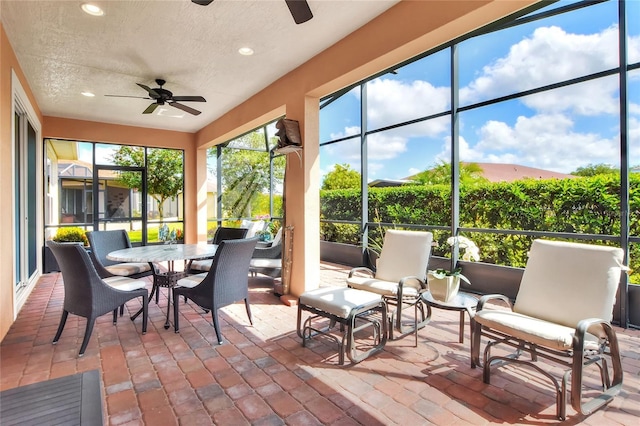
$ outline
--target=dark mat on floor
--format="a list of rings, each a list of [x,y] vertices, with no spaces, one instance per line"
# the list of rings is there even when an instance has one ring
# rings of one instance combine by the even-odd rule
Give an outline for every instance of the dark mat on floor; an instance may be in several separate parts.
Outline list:
[[[86,372],[11,389],[0,392],[0,423],[5,426],[22,425],[81,425],[86,426],[103,425],[102,405],[100,375],[98,369]]]

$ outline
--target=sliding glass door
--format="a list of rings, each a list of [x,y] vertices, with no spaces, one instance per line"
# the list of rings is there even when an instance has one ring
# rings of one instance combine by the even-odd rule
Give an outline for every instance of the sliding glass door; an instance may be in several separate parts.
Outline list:
[[[25,113],[17,108],[14,114],[14,202],[13,206],[14,212],[15,278],[16,296],[24,289],[35,276],[38,268],[37,229],[37,214],[38,210],[37,187],[37,167],[38,149],[37,132]]]

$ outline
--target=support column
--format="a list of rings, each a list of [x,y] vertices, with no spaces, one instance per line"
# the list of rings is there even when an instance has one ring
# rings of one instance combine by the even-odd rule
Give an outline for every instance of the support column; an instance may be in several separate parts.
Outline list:
[[[291,295],[298,296],[305,291],[318,288],[319,284],[320,258],[320,230],[319,189],[320,185],[319,162],[319,98],[308,97],[292,100],[286,106],[286,118],[299,121],[303,144],[303,149],[298,157],[298,153],[288,153],[285,190],[286,204],[286,224],[294,227],[293,253],[291,279],[289,285],[289,291]]]
[[[197,236],[195,240],[188,239],[184,242],[193,243],[205,243],[207,240],[207,177],[207,148],[203,149],[196,149],[195,180],[195,192],[196,196],[195,205],[195,214],[186,211],[185,217],[190,217],[187,225],[190,232],[184,234]]]

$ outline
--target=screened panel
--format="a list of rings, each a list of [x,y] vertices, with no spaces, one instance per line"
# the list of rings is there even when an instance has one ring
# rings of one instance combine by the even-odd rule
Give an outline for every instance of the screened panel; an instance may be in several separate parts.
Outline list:
[[[228,142],[227,146],[228,148],[247,149],[265,151],[267,151],[267,143],[265,133],[263,128],[259,128],[251,132],[232,140]]]
[[[442,161],[447,161],[450,157],[450,139],[449,135],[450,129],[450,116],[446,116],[399,127],[384,131],[371,134],[367,136],[368,154],[368,176],[370,181],[383,180],[391,181],[404,180],[410,180],[415,174],[433,167]]]
[[[360,105],[360,88],[358,87],[339,97],[338,99],[325,106],[320,109],[320,143],[322,143],[343,138],[348,136],[359,135],[361,130]]]
[[[221,199],[222,217],[236,221],[245,218],[251,218],[261,215],[269,215],[268,204],[261,200],[266,195],[268,199],[270,180],[269,153],[243,149],[223,148],[222,153],[222,168],[219,173],[222,181],[222,194]]]
[[[404,66],[371,81],[366,83],[367,97],[367,130],[373,130],[451,110],[451,70],[450,49],[445,49]]]
[[[617,2],[609,1],[574,11],[475,37],[459,43],[460,104],[463,106],[552,84],[619,67],[618,49]]]
[[[362,217],[361,198],[360,138],[358,137],[320,147],[322,204],[320,208],[321,228],[321,240],[353,244],[359,244],[361,239],[359,223]]]
[[[92,165],[93,151],[93,144],[84,142],[49,139],[45,139],[45,192],[44,213],[46,230],[45,231],[45,238],[51,238],[56,232],[56,226],[62,223],[91,224],[93,220],[93,198],[92,189],[93,169]]]

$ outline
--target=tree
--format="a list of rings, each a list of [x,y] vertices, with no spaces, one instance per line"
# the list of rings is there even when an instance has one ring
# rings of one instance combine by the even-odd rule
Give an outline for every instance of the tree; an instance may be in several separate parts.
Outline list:
[[[436,185],[438,184],[451,185],[451,164],[443,161],[442,162],[434,167],[434,168],[423,171],[414,176],[413,179],[418,182],[425,185]],[[479,183],[488,182],[488,180],[482,176],[483,170],[477,163],[464,163],[460,163],[459,181],[461,186],[473,185]]]
[[[158,202],[158,211],[160,218],[163,218],[163,204],[167,199],[174,198],[183,190],[184,183],[183,168],[183,151],[167,149],[147,149],[147,193]],[[145,152],[142,147],[122,146],[113,155],[112,160],[117,166],[145,167]],[[142,174],[135,172],[125,172],[120,172],[119,182],[131,189],[142,190]]]
[[[323,190],[348,189],[361,188],[361,174],[357,171],[351,168],[351,166],[347,164],[335,164],[333,170],[332,170],[326,174],[323,180],[321,188]]]
[[[618,168],[616,168],[609,164],[600,163],[598,164],[590,164],[584,167],[580,167],[570,174],[577,176],[588,177],[599,175],[619,174],[620,172]]]
[[[223,216],[236,218],[243,217],[251,217],[255,214],[268,214],[268,206],[266,211],[253,212],[261,195],[268,194],[270,185],[270,169],[269,164],[270,154],[265,150],[264,135],[258,132],[253,132],[234,140],[234,146],[257,147],[262,149],[223,148],[221,170],[220,176],[223,189],[222,198]],[[274,187],[282,186],[284,179],[285,157],[275,157],[274,162]],[[210,149],[209,156],[215,156],[216,147]],[[265,208],[264,203],[260,203],[260,210]]]

